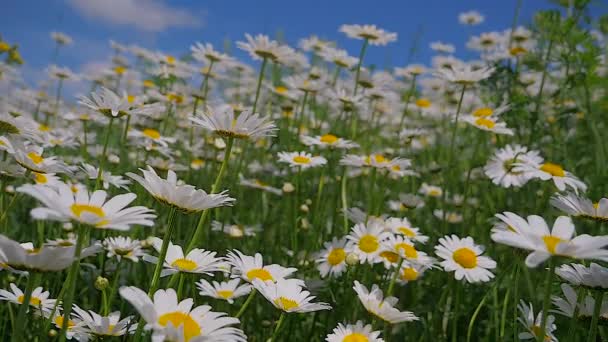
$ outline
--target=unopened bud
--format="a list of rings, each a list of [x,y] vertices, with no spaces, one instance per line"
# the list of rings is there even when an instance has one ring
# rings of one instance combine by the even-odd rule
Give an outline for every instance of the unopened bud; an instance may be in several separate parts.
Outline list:
[[[345,259],[347,265],[352,266],[356,265],[360,263],[360,259],[358,255],[356,253],[352,253],[352,252],[348,254],[347,253],[346,259],[346,261]]]
[[[94,285],[96,289],[102,291],[109,287],[109,280],[106,278],[99,276],[98,276],[95,281],[95,283]]]
[[[290,193],[294,191],[295,189],[293,185],[291,183],[287,182],[286,184],[285,182],[282,188],[282,191],[285,193]]]
[[[309,208],[306,204],[302,204],[300,207],[300,210],[303,212],[307,213],[309,212]]]

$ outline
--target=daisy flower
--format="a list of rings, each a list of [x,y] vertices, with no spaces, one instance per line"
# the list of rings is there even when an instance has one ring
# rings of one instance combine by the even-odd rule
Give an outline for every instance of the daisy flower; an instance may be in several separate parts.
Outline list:
[[[220,136],[228,138],[245,139],[256,139],[268,136],[274,136],[278,127],[268,118],[263,117],[246,109],[236,116],[233,107],[229,105],[223,105],[215,107],[208,107],[206,111],[200,116],[192,116],[188,118],[194,125],[199,126],[211,131]]]
[[[555,270],[555,273],[564,280],[573,285],[580,286],[584,286],[589,288],[603,290],[608,289],[608,269],[595,263],[591,263],[589,267],[581,264],[575,264],[563,265]]]
[[[349,69],[353,67],[358,63],[358,58],[350,56],[346,50],[339,49],[332,47],[327,46],[317,53],[322,59],[326,61],[334,64],[338,67],[346,69]]]
[[[344,325],[340,323],[334,328],[332,333],[327,335],[325,341],[328,342],[384,342],[384,340],[378,336],[382,333],[379,331],[373,331],[373,327],[369,324],[365,325],[362,321],[357,321],[355,325],[351,324]]]
[[[346,247],[347,243],[346,237],[339,239],[335,236],[332,241],[324,242],[324,249],[319,252],[315,262],[322,278],[329,276],[334,277],[338,277],[347,269],[346,256],[349,251]]]
[[[434,185],[430,185],[426,183],[422,183],[422,184],[418,192],[423,195],[430,197],[438,198],[442,197],[443,193],[443,189],[439,187]]]
[[[258,253],[253,256],[244,255],[238,250],[233,250],[228,253],[226,257],[227,262],[232,266],[232,278],[236,278],[240,277],[251,284],[255,279],[259,279],[263,281],[276,281],[287,277],[297,271],[297,268],[286,268],[277,264],[265,265],[263,263],[262,255]]]
[[[603,198],[594,204],[591,200],[573,193],[569,193],[565,195],[557,193],[551,198],[550,202],[553,206],[567,214],[576,217],[585,218],[601,222],[608,222],[608,198]]]
[[[112,229],[125,231],[130,229],[131,225],[152,226],[156,217],[151,209],[142,206],[126,207],[137,198],[134,193],[129,193],[115,196],[106,202],[107,194],[105,190],[97,190],[90,194],[85,188],[73,193],[71,186],[64,183],[60,183],[53,187],[37,185],[24,185],[16,190],[29,195],[40,201],[46,207],[39,207],[32,210],[31,214],[34,219],[42,220],[67,221],[73,221],[92,226],[99,229]]]
[[[123,236],[119,236],[115,237],[109,237],[104,239],[102,243],[104,249],[106,249],[108,258],[116,257],[119,262],[123,258],[128,259],[134,262],[138,262],[140,257],[144,255],[144,251],[142,250],[141,241],[137,240],[133,240],[132,238]]]
[[[587,188],[586,184],[584,183],[570,172],[564,170],[562,166],[553,163],[547,162],[542,163],[542,158],[540,163],[531,163],[517,164],[516,171],[527,173],[530,177],[542,179],[544,181],[551,180],[560,191],[565,191],[568,186],[577,193],[580,190],[584,192]]]
[[[391,210],[399,212],[406,212],[410,210],[417,209],[424,207],[425,203],[422,197],[418,196],[414,194],[399,194],[399,201],[393,200],[387,201],[387,205]]]
[[[127,136],[137,139],[141,139],[146,142],[157,144],[163,147],[167,147],[171,144],[175,143],[176,139],[175,138],[162,136],[158,130],[151,128],[145,128],[140,131],[136,129],[130,129]]]
[[[473,10],[471,11],[464,12],[459,14],[458,19],[461,24],[474,26],[480,24],[484,21],[484,16],[479,13],[479,12]]]
[[[355,280],[353,288],[362,304],[368,312],[386,322],[393,324],[418,320],[419,318],[409,311],[400,311],[394,307],[399,300],[395,297],[389,297],[383,298],[383,293],[378,286],[374,284],[370,291],[362,284]]]
[[[212,63],[221,62],[229,62],[233,60],[233,58],[223,53],[216,51],[210,43],[201,44],[200,42],[196,42],[195,44],[190,47],[192,53],[192,57],[197,60],[201,62],[214,62]]]
[[[258,179],[246,179],[241,176],[241,178],[239,184],[243,186],[251,188],[258,189],[269,192],[276,195],[282,195],[282,190],[278,188],[272,186]]]
[[[179,301],[176,293],[173,289],[157,290],[152,299],[143,291],[136,287],[126,287],[122,286],[119,291],[122,297],[130,303],[139,313],[146,322],[145,329],[153,330],[152,340],[157,341],[173,340],[177,337],[181,337],[179,341],[196,341],[200,340],[246,342],[246,337],[242,330],[230,326],[239,324],[239,320],[222,313],[211,311],[211,307],[207,305],[198,306],[193,308],[194,304],[193,299],[189,298]]]
[[[471,237],[467,237],[462,239],[455,235],[451,235],[439,239],[439,245],[435,246],[436,254],[444,260],[440,264],[446,272],[450,272],[455,271],[455,278],[458,280],[465,278],[468,283],[485,282],[490,281],[495,275],[488,270],[496,268],[496,262],[490,258],[481,255],[484,251],[484,247],[480,245],[476,245]]]
[[[368,224],[358,223],[352,228],[350,233],[346,238],[348,241],[347,248],[357,255],[359,256],[361,264],[366,262],[373,264],[381,261],[379,254],[382,252],[381,243],[391,235],[390,233],[384,231],[384,226],[374,221],[368,221]]]
[[[161,273],[161,277],[180,272],[200,274],[211,275],[215,272],[222,271],[227,268],[222,258],[217,258],[216,255],[218,253],[196,248],[192,250],[185,256],[182,249],[179,245],[175,245],[169,241],[167,252],[163,265],[163,269]],[[151,242],[154,249],[160,253],[162,246],[164,240],[154,237]],[[158,263],[158,258],[147,255],[143,259],[149,262]]]
[[[486,117],[464,116],[463,120],[469,124],[479,129],[497,134],[514,135],[513,130],[506,127],[506,122],[500,122],[495,118],[490,116]]]
[[[558,308],[552,312],[568,317],[572,318],[577,310],[577,319],[589,320],[593,317],[596,301],[592,296],[588,295],[583,298],[577,298],[579,297],[577,293],[571,285],[564,283],[561,286],[564,297],[552,296],[552,303]],[[604,299],[601,304],[599,316],[600,319],[605,319],[608,315],[608,300]]]
[[[121,97],[108,88],[102,87],[100,92],[92,92],[89,98],[84,96],[80,96],[79,104],[92,110],[97,111],[109,118],[116,118],[131,114],[131,104],[126,95]]]
[[[490,77],[494,72],[495,68],[491,67],[487,67],[477,68],[470,64],[465,64],[461,65],[456,65],[449,68],[441,68],[436,71],[437,76],[450,82],[459,84],[464,85],[471,85],[481,81]]]
[[[285,53],[285,47],[280,45],[277,41],[271,40],[265,35],[259,34],[254,37],[249,34],[245,34],[246,42],[239,41],[236,43],[237,47],[249,53],[250,56],[255,60],[261,60],[268,59],[275,61],[282,57]]]
[[[14,271],[56,272],[70,267],[74,261],[75,257],[75,245],[63,246],[48,246],[44,245],[40,248],[34,248],[33,244],[29,243],[20,244],[20,243],[10,239],[3,235],[0,235],[0,268],[5,268]],[[97,244],[86,248],[81,251],[81,259],[90,256],[98,252],[100,248]]]
[[[522,299],[517,307],[520,313],[518,320],[527,331],[518,334],[519,340],[527,340],[531,339],[536,340],[541,332],[541,327],[543,316],[541,311],[535,318],[533,307],[531,303],[527,305]],[[556,317],[549,315],[546,320],[545,325],[545,335],[542,341],[553,342],[558,342],[557,338],[552,334],[557,328],[554,322]]]
[[[234,299],[244,296],[250,293],[252,286],[248,284],[240,284],[240,279],[236,278],[225,282],[220,282],[214,281],[211,283],[203,279],[199,280],[196,284],[196,287],[200,290],[199,295],[224,300],[233,305]]]
[[[324,165],[328,162],[326,158],[319,156],[313,156],[309,153],[305,152],[278,152],[279,162],[287,163],[292,167],[299,167],[304,170],[313,167]]]
[[[251,237],[257,235],[257,233],[261,231],[260,225],[252,226],[246,226],[239,224],[224,224],[220,222],[216,221],[212,221],[211,226],[212,231],[219,231],[224,233],[228,235],[233,238]]]
[[[41,137],[36,122],[23,116],[19,116],[15,117],[8,113],[0,113],[0,136],[5,136],[11,138],[24,138],[26,139],[40,141]]]
[[[118,188],[127,190],[128,189],[127,185],[131,184],[131,181],[125,179],[121,176],[113,175],[108,171],[102,170],[101,177],[101,181],[104,189],[108,189],[110,185]],[[96,180],[99,175],[99,169],[91,165],[86,163],[82,163],[82,168],[89,180]]]
[[[383,261],[386,268],[389,269],[396,265],[399,259],[402,258],[406,261],[414,263],[427,264],[432,264],[436,261],[423,252],[416,249],[412,241],[399,235],[395,236],[391,234],[386,240],[382,242],[382,251],[379,256],[384,259]]]
[[[226,191],[216,194],[207,194],[204,190],[198,189],[191,185],[184,185],[178,184],[177,176],[172,170],[168,170],[166,180],[159,177],[152,167],[148,166],[148,170],[140,169],[144,177],[129,172],[126,175],[136,181],[142,186],[155,198],[160,202],[174,207],[186,213],[193,213],[212,208],[224,206],[230,206],[235,199],[228,196]]]
[[[425,271],[433,267],[434,267],[434,259],[428,257],[428,259],[433,261],[431,263],[423,264],[419,262],[407,262],[407,261],[403,263],[401,268],[396,279],[399,284],[404,285],[410,282],[415,281],[421,278]]]
[[[441,209],[437,209],[433,210],[433,215],[438,219],[447,221],[448,223],[455,224],[461,223],[463,221],[463,217],[460,213],[452,211],[447,211],[444,215],[444,211]]]
[[[307,146],[317,146],[323,148],[329,148],[344,149],[357,148],[360,146],[358,144],[346,139],[340,138],[332,134],[328,133],[321,136],[301,136],[300,139],[303,144]]]
[[[95,312],[90,310],[84,310],[74,304],[73,308],[75,319],[79,323],[73,327],[73,331],[77,334],[83,334],[97,338],[103,338],[105,336],[122,336],[128,333],[132,334],[136,330],[137,326],[136,322],[132,322],[133,317],[131,316],[126,317],[121,320],[119,311],[113,312],[106,316],[102,316]]]
[[[528,216],[527,220],[511,212],[495,215],[507,225],[508,229],[494,229],[491,236],[493,241],[517,248],[533,251],[526,257],[526,265],[534,268],[554,255],[569,257],[576,259],[592,259],[604,261],[608,261],[608,250],[603,248],[608,245],[608,236],[591,236],[584,233],[573,238],[575,231],[574,225],[568,216],[560,216],[555,221],[551,231],[542,217],[535,215]]]
[[[496,151],[484,168],[485,175],[491,179],[494,184],[507,188],[512,187],[520,187],[527,183],[532,178],[530,174],[518,170],[517,166],[521,163],[538,163],[543,162],[538,151],[529,151],[526,147],[518,145],[508,145]]]
[[[288,313],[301,313],[312,312],[322,310],[332,310],[329,304],[321,302],[312,303],[311,301],[315,299],[315,296],[311,296],[309,292],[303,289],[302,281],[297,279],[279,279],[275,282],[271,281],[263,281],[259,279],[253,279],[253,286],[276,308]]]
[[[382,46],[397,40],[397,33],[388,32],[373,25],[341,25],[339,31],[344,33],[350,38],[359,39],[368,41],[370,45],[377,45]]]
[[[370,155],[362,156],[350,154],[345,155],[340,161],[341,166],[342,165],[358,167],[373,167],[382,169],[383,168],[390,168],[396,165],[402,166],[409,166],[409,160],[400,158],[389,159],[380,154],[375,153]]]
[[[55,299],[49,299],[49,291],[44,291],[42,287],[36,287],[32,292],[29,304],[29,306],[33,307],[38,313],[50,312],[54,308],[56,301]],[[9,283],[10,291],[8,290],[0,289],[0,300],[6,301],[20,305],[23,304],[25,296],[22,290],[17,287],[14,283]]]
[[[32,145],[24,145],[24,143],[20,141],[14,140],[12,143],[12,151],[9,152],[20,166],[32,172],[44,174],[49,173],[64,173],[71,174],[69,167],[56,157],[43,157],[44,148]]]
[[[413,226],[407,218],[397,218],[391,217],[386,220],[384,224],[387,229],[395,234],[399,234],[413,241],[419,242],[423,244],[428,241],[429,237],[424,235],[420,233],[420,229]]]

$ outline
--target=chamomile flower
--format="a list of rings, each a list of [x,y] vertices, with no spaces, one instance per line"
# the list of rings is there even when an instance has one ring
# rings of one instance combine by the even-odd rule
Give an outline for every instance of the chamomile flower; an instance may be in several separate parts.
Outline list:
[[[434,259],[430,258],[431,262],[425,264],[418,262],[403,262],[396,279],[399,284],[404,285],[410,282],[415,281],[420,279],[426,271],[434,266]]]
[[[329,276],[334,277],[338,277],[347,269],[346,256],[350,251],[346,248],[347,242],[346,238],[339,239],[335,236],[332,241],[324,242],[324,249],[319,252],[315,262],[322,278]]]
[[[21,116],[14,117],[14,116],[8,113],[0,113],[0,136],[6,136],[12,138],[24,138],[38,141],[41,139],[40,135],[41,135],[34,120]]]
[[[324,165],[328,162],[324,157],[318,156],[314,156],[311,154],[303,151],[301,152],[278,152],[279,162],[287,163],[290,166],[295,168],[298,167],[304,170],[310,168]]]
[[[256,236],[261,230],[260,225],[252,226],[246,226],[239,224],[224,224],[220,222],[216,221],[212,221],[211,225],[212,231],[218,231],[223,232],[229,236],[233,238],[239,238]]]
[[[312,303],[311,301],[315,299],[315,296],[311,296],[309,292],[304,289],[302,285],[302,281],[297,279],[279,279],[275,282],[271,281],[263,281],[259,279],[253,279],[253,286],[276,308],[288,313],[303,313],[324,310],[331,310],[331,305],[321,302]]]
[[[529,173],[521,172],[517,166],[521,163],[538,163],[543,161],[538,151],[530,150],[523,146],[517,145],[508,145],[496,151],[484,168],[485,175],[491,179],[494,184],[507,188],[512,187],[520,187],[527,183],[532,177]]]
[[[180,272],[211,275],[215,272],[226,270],[227,268],[223,258],[217,258],[216,255],[218,253],[196,248],[191,250],[185,256],[181,247],[170,242],[169,243],[161,274],[162,277]],[[154,237],[151,242],[154,249],[160,253],[164,240]],[[155,263],[157,263],[159,259],[146,255],[143,260]]]
[[[339,30],[344,33],[350,38],[359,39],[368,41],[370,45],[378,45],[382,46],[397,40],[397,33],[388,32],[373,25],[358,25],[342,25]]]
[[[413,194],[399,194],[399,200],[388,200],[387,203],[388,206],[391,210],[399,212],[408,212],[408,211],[421,208],[425,206],[425,202],[420,196]]]
[[[31,211],[32,218],[40,220],[73,221],[92,226],[99,229],[129,230],[132,225],[152,226],[155,216],[152,210],[142,206],[127,207],[137,196],[132,193],[118,195],[106,201],[107,193],[103,190],[99,190],[89,193],[85,188],[74,193],[69,185],[61,182],[52,187],[39,185],[24,185],[16,190],[29,195],[40,201],[45,206],[36,208]]]
[[[603,198],[594,204],[591,200],[573,193],[569,193],[564,195],[558,193],[551,198],[550,203],[555,207],[567,214],[575,217],[579,217],[593,220],[601,222],[608,222],[608,198]]]
[[[399,258],[403,258],[405,261],[422,264],[432,264],[435,262],[434,258],[430,257],[425,253],[416,249],[412,241],[399,235],[395,236],[391,234],[387,239],[382,242],[382,251],[379,256],[384,259],[383,260],[385,267],[389,269],[398,263]]]
[[[569,217],[561,216],[556,219],[551,231],[542,217],[535,215],[528,216],[527,220],[513,213],[506,212],[495,216],[507,225],[508,229],[493,230],[491,237],[496,242],[518,248],[533,251],[526,257],[526,265],[534,268],[554,255],[569,257],[576,259],[590,259],[608,261],[608,250],[603,248],[608,245],[608,236],[591,236],[584,233],[573,238],[575,231],[574,225]]]
[[[278,188],[272,186],[258,179],[248,179],[244,178],[241,176],[239,184],[246,187],[263,190],[264,191],[277,195],[282,195],[282,190]]]
[[[33,244],[29,243],[20,244],[20,243],[10,239],[3,235],[0,235],[0,268],[15,271],[56,272],[67,268],[71,266],[75,259],[75,245],[61,246],[50,246],[44,245],[40,248],[34,248]],[[92,245],[94,246],[84,248],[81,252],[80,258],[84,258],[93,255],[99,251],[99,245]]]
[[[412,223],[405,217],[401,218],[392,217],[385,220],[385,225],[386,229],[387,229],[395,234],[399,234],[413,241],[419,242],[423,244],[429,240],[429,237],[424,235],[420,233],[420,229],[416,227],[413,227]]]
[[[580,189],[583,193],[587,189],[587,185],[571,173],[567,171],[565,171],[561,165],[548,162],[543,163],[541,158],[541,162],[537,163],[526,163],[517,165],[516,171],[527,173],[530,177],[537,178],[545,181],[552,180],[558,190],[563,191],[568,187],[577,193]]]
[[[463,117],[463,121],[479,129],[497,134],[513,135],[514,134],[513,130],[506,127],[506,123],[498,121],[498,119],[490,116],[486,117],[476,117],[471,115]]]
[[[479,12],[473,10],[471,11],[464,12],[459,14],[458,19],[461,24],[474,26],[475,25],[481,24],[484,20],[484,16],[479,13]]]
[[[457,212],[453,211],[447,211],[445,212],[441,209],[436,209],[434,210],[433,211],[433,215],[438,219],[447,221],[448,223],[455,224],[461,223],[463,220],[463,215]]]
[[[208,107],[206,111],[200,116],[192,116],[188,119],[194,124],[209,130],[222,137],[228,138],[245,139],[256,139],[268,136],[274,136],[277,128],[273,122],[269,119],[261,116],[248,110],[243,111],[236,117],[233,107],[229,105],[222,105],[215,107]]]
[[[131,104],[129,101],[127,96],[120,96],[118,95],[108,88],[102,87],[101,92],[92,92],[90,98],[83,96],[80,97],[79,103],[85,107],[99,112],[109,118],[117,118],[131,114]]]
[[[541,326],[543,318],[541,311],[535,318],[533,306],[530,302],[527,306],[522,299],[517,307],[520,313],[519,321],[527,331],[518,334],[519,340],[527,340],[531,339],[536,340],[542,329]],[[545,336],[543,337],[543,341],[552,342],[558,342],[557,338],[552,334],[557,328],[554,323],[555,319],[553,315],[548,315],[545,324]]]
[[[171,137],[162,136],[160,132],[153,128],[145,128],[141,130],[133,129],[129,129],[128,136],[133,138],[142,140],[143,142],[155,144],[159,145],[163,147],[167,147],[171,144],[175,143],[176,139]]]
[[[475,68],[470,64],[465,64],[463,65],[453,66],[449,68],[442,68],[437,70],[436,72],[438,76],[450,82],[460,84],[465,86],[469,86],[488,78],[495,72],[495,68],[491,67],[487,67]]]
[[[107,171],[103,170],[101,174],[101,181],[104,189],[108,189],[110,185],[119,188],[124,189],[128,189],[127,185],[128,185],[132,182],[127,179],[124,179],[122,176],[114,175]],[[82,169],[85,173],[88,179],[92,180],[96,180],[99,175],[99,169],[91,165],[86,163],[82,163]]]
[[[263,281],[276,281],[287,277],[298,270],[295,268],[286,268],[276,264],[264,265],[262,255],[258,253],[253,256],[244,255],[238,250],[234,250],[227,253],[226,260],[232,267],[232,277],[237,278],[239,277],[251,284],[255,279],[259,279]]]
[[[563,298],[559,296],[552,296],[552,303],[558,308],[552,312],[571,318],[577,313],[577,319],[589,319],[593,316],[596,302],[592,296],[588,295],[583,298],[579,298],[577,292],[570,284],[562,283],[561,287],[563,294]],[[599,316],[602,319],[608,316],[608,300],[604,299],[601,304]]]
[[[448,272],[455,271],[455,279],[460,280],[465,279],[468,283],[485,282],[490,281],[495,275],[488,270],[496,268],[496,262],[490,258],[481,255],[484,251],[484,247],[476,244],[472,238],[468,237],[461,239],[455,235],[443,237],[439,239],[439,245],[435,246],[436,254],[444,260],[439,264]]]
[[[353,288],[357,294],[360,301],[366,310],[370,313],[386,322],[393,324],[418,320],[420,319],[410,311],[400,311],[394,307],[399,300],[395,297],[388,297],[384,298],[382,290],[378,286],[374,284],[370,291],[362,284],[355,280]]]
[[[128,316],[121,320],[119,311],[113,312],[106,316],[102,316],[95,312],[90,310],[84,310],[74,304],[73,310],[75,320],[79,322],[73,329],[77,334],[83,334],[97,338],[102,338],[105,336],[122,336],[128,333],[133,333],[137,328],[137,324],[132,321],[134,317]]]
[[[439,187],[434,185],[430,185],[426,183],[422,183],[422,184],[418,192],[423,195],[430,197],[438,198],[442,197],[443,193],[443,189]]]
[[[603,290],[608,289],[608,268],[603,267],[595,263],[591,263],[589,267],[581,264],[575,264],[563,265],[556,269],[555,272],[559,277],[573,285]]]
[[[55,299],[49,299],[50,291],[44,291],[42,287],[37,287],[32,291],[29,306],[33,307],[36,311],[38,313],[50,312],[55,305],[56,301]],[[0,289],[0,300],[6,301],[20,305],[23,303],[25,296],[22,290],[13,283],[9,283],[10,291],[8,290]]]
[[[203,279],[199,280],[196,284],[196,287],[200,290],[199,295],[224,300],[230,304],[234,304],[234,299],[244,296],[250,293],[252,286],[248,284],[240,284],[240,279],[236,278],[225,282],[220,282],[214,281],[211,283]]]
[[[321,136],[301,136],[300,139],[304,145],[311,146],[317,146],[321,148],[349,149],[360,147],[357,143],[338,137],[332,134],[328,133]]]
[[[133,240],[132,238],[123,236],[117,236],[115,237],[109,237],[103,240],[102,244],[104,248],[107,252],[107,257],[110,258],[115,257],[119,261],[123,258],[128,259],[134,262],[138,262],[140,257],[144,255],[144,251],[142,250],[141,241],[139,240]]]
[[[332,333],[327,335],[325,341],[328,342],[384,342],[384,340],[378,336],[382,333],[379,331],[373,331],[373,327],[369,324],[365,325],[362,321],[357,321],[356,324],[345,324],[339,323],[337,327],[333,329]]]
[[[405,166],[409,166],[409,160],[400,158],[396,158],[392,159],[387,158],[383,155],[378,153],[374,153],[369,155],[359,155],[347,154],[340,160],[340,164],[342,165],[358,167],[372,167],[381,169],[386,168],[390,168],[396,165],[402,166],[403,162]]]
[[[359,256],[361,264],[366,262],[373,264],[381,261],[379,254],[382,252],[381,243],[391,235],[390,233],[384,231],[384,226],[374,221],[368,221],[368,224],[358,223],[352,228],[350,234],[346,237],[348,241],[347,248],[357,255]]]
[[[176,293],[173,289],[157,290],[152,299],[143,291],[136,287],[121,287],[119,291],[121,296],[133,306],[147,323],[144,329],[153,330],[152,341],[158,341],[173,340],[177,337],[182,337],[177,340],[186,342],[204,340],[230,342],[246,342],[246,337],[242,330],[230,326],[239,324],[239,319],[230,317],[223,313],[211,311],[211,307],[207,305],[198,306],[193,308],[194,304],[193,299],[189,298],[179,301]]]
[[[196,44],[189,47],[192,53],[192,57],[197,60],[201,62],[210,62],[214,63],[219,62],[229,62],[233,60],[233,58],[223,53],[218,52],[213,48],[212,44],[208,43],[203,44],[199,42],[194,43]]]
[[[43,157],[44,151],[42,147],[31,145],[26,145],[22,142],[15,139],[12,143],[13,147],[12,151],[9,151],[17,163],[24,168],[32,172],[44,174],[49,173],[64,173],[71,174],[70,168],[57,157]]]
[[[255,60],[261,60],[268,59],[272,61],[278,60],[284,56],[286,52],[285,47],[280,45],[277,41],[271,40],[265,35],[259,34],[254,37],[249,34],[245,34],[246,42],[238,41],[237,43],[237,47],[249,53],[250,56]]]
[[[339,49],[327,46],[320,51],[319,50],[318,55],[326,61],[334,64],[338,67],[347,69],[351,68],[357,64],[358,58],[350,56],[346,50]]]
[[[159,177],[152,167],[148,166],[148,170],[140,169],[144,177],[131,173],[125,174],[136,181],[142,186],[156,199],[160,202],[175,207],[184,212],[189,213],[193,213],[212,208],[232,205],[235,199],[228,196],[225,191],[217,194],[207,194],[204,190],[198,189],[191,185],[183,184],[178,184],[177,176],[172,170],[168,170],[166,179]]]

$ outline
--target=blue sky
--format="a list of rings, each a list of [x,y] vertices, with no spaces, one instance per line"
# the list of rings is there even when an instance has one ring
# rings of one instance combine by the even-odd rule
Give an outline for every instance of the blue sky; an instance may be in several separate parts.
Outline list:
[[[352,0],[311,0],[305,1],[251,0],[247,1],[211,0],[207,1],[187,0],[162,1],[155,0],[21,0],[4,3],[0,32],[8,42],[18,42],[28,68],[41,71],[50,61],[54,44],[49,37],[49,32],[55,30],[65,32],[73,37],[75,43],[61,51],[58,63],[79,71],[88,64],[107,60],[111,53],[108,43],[109,39],[128,44],[134,43],[149,48],[162,50],[179,56],[187,51],[194,41],[209,42],[222,49],[225,39],[232,41],[241,40],[245,32],[269,34],[274,37],[278,30],[282,31],[287,42],[294,44],[301,38],[313,34],[336,41],[353,55],[357,55],[360,42],[347,39],[337,28],[342,24],[374,24],[399,34],[399,40],[386,47],[372,47],[365,61],[380,66],[404,64],[417,31],[421,33],[419,51],[411,62],[428,63],[432,54],[428,44],[436,39],[457,45],[456,55],[465,58],[471,56],[463,46],[470,34],[510,28],[517,0],[380,0],[374,1]],[[520,18],[522,24],[528,24],[536,11],[553,7],[547,0],[523,0]],[[473,27],[464,27],[457,22],[458,13],[472,9],[480,11],[486,18],[483,24]],[[248,61],[244,54],[232,45],[232,53]]]

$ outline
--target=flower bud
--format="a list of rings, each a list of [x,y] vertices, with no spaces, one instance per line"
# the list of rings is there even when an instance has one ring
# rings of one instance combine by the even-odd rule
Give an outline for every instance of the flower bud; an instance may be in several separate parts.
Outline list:
[[[358,255],[356,253],[352,253],[352,252],[348,254],[347,253],[346,259],[346,261],[345,259],[347,265],[352,266],[356,265],[360,263],[360,259]]]
[[[95,283],[94,285],[96,289],[102,291],[109,287],[109,280],[106,278],[99,276],[98,276],[95,281]]]
[[[295,188],[291,183],[287,182],[286,184],[285,182],[282,188],[282,191],[285,193],[290,193],[294,191],[295,189]]]

